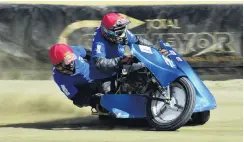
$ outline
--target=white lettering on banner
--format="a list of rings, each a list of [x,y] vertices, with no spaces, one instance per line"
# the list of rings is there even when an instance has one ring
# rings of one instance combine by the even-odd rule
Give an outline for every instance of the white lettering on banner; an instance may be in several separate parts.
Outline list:
[[[150,29],[148,30],[152,29],[156,30],[161,29],[170,29],[168,28],[176,29],[180,29],[178,19],[148,19],[146,20],[147,22],[147,29]]]
[[[181,55],[192,53],[194,53],[193,57],[209,53],[239,53],[242,51],[240,47],[240,40],[235,37],[238,37],[240,33],[219,32],[215,32],[211,33],[210,32],[190,33],[162,33],[157,30],[164,29],[172,29],[176,30],[182,28],[179,19],[170,18],[158,19],[146,19],[142,21],[138,19],[124,15],[132,21],[128,28],[131,29],[146,24],[146,31],[134,31],[137,32],[142,32],[134,35],[145,35],[147,39],[163,40],[171,44],[174,49]],[[68,25],[62,32],[59,38],[59,42],[66,43],[69,36],[75,31],[82,28],[99,28],[100,22],[102,21],[96,20],[84,20],[80,21],[77,21]],[[86,39],[85,40],[84,46],[90,47],[93,40],[93,38],[96,33],[89,33],[85,34],[81,32],[82,39]],[[234,34],[239,34],[237,35],[234,37]],[[96,51],[99,52],[99,49]],[[236,40],[237,42],[233,41]]]
[[[201,33],[185,33],[187,34],[181,33],[151,33],[150,38],[148,37],[146,38],[151,39],[159,39],[164,40],[164,42],[170,43],[170,44],[178,53],[182,55],[187,54],[194,52],[199,52],[197,53],[203,54],[208,52],[233,53],[235,52],[235,50],[233,47],[236,47],[232,44],[238,44],[236,45],[237,47],[239,43],[234,43],[234,38],[232,34],[227,32],[220,32],[208,33],[205,32]],[[84,39],[86,39],[85,46],[90,46],[91,40],[93,38],[93,34],[86,34],[81,37]],[[143,36],[147,34],[134,34],[137,35]],[[236,50],[237,53],[241,51],[237,51]]]
[[[147,28],[147,29],[151,30],[166,29],[178,29],[182,28],[179,25],[179,20],[177,19],[145,19],[145,21],[142,21],[138,19],[131,17],[128,16],[121,13],[119,14],[122,15],[128,18],[131,22],[128,26],[128,29],[132,29],[139,26],[146,24]],[[65,27],[65,28],[61,33],[59,37],[59,41],[58,42],[62,43],[66,43],[68,42],[67,39],[70,35],[71,34],[75,31],[82,28],[99,28],[99,26],[101,22],[100,20],[80,20],[82,21],[78,21],[71,23]],[[91,40],[93,40],[92,38]]]
[[[141,52],[150,53],[148,54],[153,54],[153,53],[150,47],[141,45],[139,45],[139,47],[141,51]]]
[[[213,53],[234,53],[235,51],[233,47],[234,42],[234,38],[232,34],[231,33],[223,32],[217,32],[211,33],[204,32],[200,33],[185,33],[187,34],[181,33],[152,33],[152,39],[161,39],[171,44],[174,49],[180,54],[188,54],[194,52],[198,52],[197,55],[199,55],[204,54],[209,52]]]
[[[62,90],[66,96],[69,96],[70,94],[65,85],[62,84],[61,87]]]

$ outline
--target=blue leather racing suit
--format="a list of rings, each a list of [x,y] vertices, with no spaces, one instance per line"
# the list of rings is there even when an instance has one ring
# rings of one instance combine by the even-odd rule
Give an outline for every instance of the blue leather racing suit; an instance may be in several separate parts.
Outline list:
[[[75,73],[72,75],[67,75],[60,72],[53,68],[53,76],[55,83],[59,86],[60,90],[64,93],[66,97],[73,101],[74,105],[81,106],[85,104],[89,105],[88,98],[95,93],[95,89],[91,87],[91,84],[92,80],[90,77],[90,67],[89,63],[84,60],[84,58],[86,55],[86,50],[81,46],[71,46],[71,48],[76,56],[78,57],[75,61]]]
[[[128,30],[126,32],[126,37],[125,44],[116,44],[109,41],[105,38],[102,35],[100,31],[100,27],[96,29],[94,37],[92,44],[92,48],[91,67],[91,72],[93,79],[99,80],[99,79],[106,84],[104,88],[111,86],[111,80],[114,80],[114,77],[120,72],[121,68],[120,69],[121,62],[120,62],[124,57],[125,49],[126,45],[133,44],[139,44],[148,46],[152,47],[154,45],[153,44],[145,39],[142,38],[133,34]],[[111,87],[110,89],[106,89],[105,93],[111,91]]]

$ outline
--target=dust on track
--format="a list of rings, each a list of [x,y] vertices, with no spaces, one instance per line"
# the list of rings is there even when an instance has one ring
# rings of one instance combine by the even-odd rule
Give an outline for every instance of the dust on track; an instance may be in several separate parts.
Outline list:
[[[0,141],[25,141],[23,142],[32,141],[79,141],[113,141],[134,141],[138,142],[159,141],[177,141],[220,142],[226,142],[233,141],[237,142],[242,141],[242,119],[242,106],[243,80],[231,80],[227,81],[204,81],[204,82],[216,98],[218,108],[212,111],[210,120],[206,125],[193,127],[191,126],[185,126],[175,132],[158,132],[152,131],[143,120],[129,121],[124,121],[116,122],[116,125],[107,125],[100,122],[96,116],[90,116],[90,107],[80,109],[75,107],[65,98],[63,96],[52,81],[10,81],[0,82],[1,86],[0,101],[5,103],[1,105],[0,111],[1,115],[0,120]],[[6,89],[10,86],[15,89]]]

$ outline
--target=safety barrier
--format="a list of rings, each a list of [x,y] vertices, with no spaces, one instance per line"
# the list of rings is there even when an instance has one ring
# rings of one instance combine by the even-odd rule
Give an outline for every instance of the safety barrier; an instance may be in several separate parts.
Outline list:
[[[200,75],[204,79],[208,76],[214,75],[218,80],[218,75],[231,76],[226,78],[242,78],[243,58],[243,18],[243,9],[241,4],[215,5],[205,4],[207,5],[153,5],[147,6],[143,5],[102,6],[75,6],[53,5],[32,5],[2,4],[0,7],[0,39],[1,43],[0,54],[0,63],[2,74],[0,78],[5,79],[19,79],[23,78],[32,79],[49,79],[51,75],[51,65],[48,59],[47,52],[51,45],[57,42],[65,42],[70,45],[76,45],[83,44],[90,51],[94,31],[99,25],[102,17],[105,13],[112,12],[118,12],[128,17],[131,21],[129,28],[134,34],[142,36],[150,40],[155,43],[160,39],[171,44],[192,66]]]

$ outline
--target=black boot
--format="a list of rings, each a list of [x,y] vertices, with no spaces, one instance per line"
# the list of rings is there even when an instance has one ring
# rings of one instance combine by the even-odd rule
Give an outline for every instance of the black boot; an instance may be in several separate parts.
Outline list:
[[[100,102],[101,96],[105,95],[101,93],[97,93],[93,95],[90,99],[90,105],[92,108],[96,108],[96,105],[99,104],[100,106]]]

